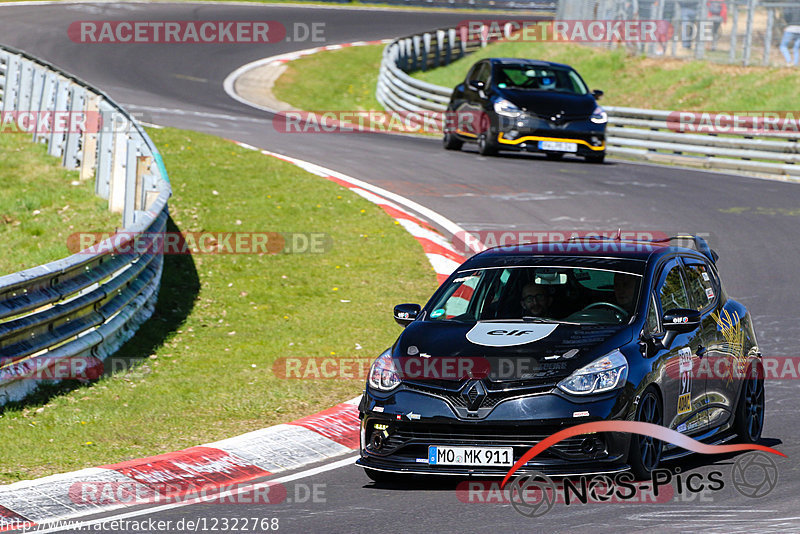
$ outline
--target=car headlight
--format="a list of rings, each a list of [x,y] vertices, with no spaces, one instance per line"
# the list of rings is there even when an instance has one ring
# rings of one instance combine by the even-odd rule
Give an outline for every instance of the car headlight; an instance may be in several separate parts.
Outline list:
[[[522,110],[515,105],[509,101],[505,99],[499,99],[494,102],[494,110],[497,114],[509,117],[517,117],[521,114]]]
[[[559,388],[568,393],[578,395],[583,395],[606,392],[624,386],[627,377],[628,367],[627,360],[618,349],[577,370],[558,384]]]
[[[601,107],[597,106],[593,112],[590,118],[591,122],[598,124],[604,124],[608,122],[608,116],[606,111]]]
[[[371,387],[380,391],[389,391],[397,387],[401,381],[397,370],[391,355],[391,349],[387,349],[375,360],[370,369],[368,382]]]

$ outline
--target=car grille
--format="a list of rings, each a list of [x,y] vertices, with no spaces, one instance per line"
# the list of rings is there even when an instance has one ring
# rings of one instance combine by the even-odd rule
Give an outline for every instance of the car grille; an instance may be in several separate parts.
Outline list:
[[[392,426],[381,452],[382,454],[393,453],[402,448],[401,456],[427,456],[427,445],[502,446],[515,446],[515,457],[519,457],[536,444],[563,428],[560,427],[536,427],[472,424],[437,424],[400,422]],[[564,440],[540,454],[537,458],[572,458],[587,457],[581,448],[585,436],[575,436]]]
[[[512,398],[536,395],[546,393],[552,390],[554,384],[544,384],[540,385],[519,388],[499,390],[486,389],[486,395],[478,409],[489,409],[493,408],[502,402]],[[405,382],[405,387],[412,390],[436,396],[444,399],[456,408],[461,408],[466,409],[468,405],[467,399],[461,393],[461,388],[456,390],[414,383]],[[469,403],[473,402],[477,394],[474,389],[469,392]]]

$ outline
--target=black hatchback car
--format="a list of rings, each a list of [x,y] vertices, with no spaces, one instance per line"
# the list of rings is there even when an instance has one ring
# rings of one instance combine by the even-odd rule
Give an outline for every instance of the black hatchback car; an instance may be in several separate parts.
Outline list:
[[[534,445],[561,429],[592,421],[633,420],[658,424],[712,445],[737,438],[747,443],[759,441],[764,418],[764,373],[755,333],[746,308],[725,294],[716,266],[717,256],[700,237],[684,236],[655,242],[594,239],[490,249],[468,259],[440,287],[425,306],[406,304],[395,306],[394,318],[406,327],[393,346],[378,357],[372,365],[360,407],[360,457],[357,462],[373,480],[387,480],[402,474],[501,476]],[[556,476],[631,470],[638,478],[649,478],[661,461],[686,454],[685,450],[649,437],[621,432],[604,432],[564,439],[527,463],[521,472],[535,470]]]
[[[476,142],[481,155],[492,155],[502,150],[541,152],[551,159],[561,159],[565,153],[582,156],[588,161],[602,163],[605,157],[605,135],[608,114],[596,103],[603,93],[599,90],[590,91],[581,76],[569,65],[536,60],[513,58],[492,58],[479,61],[470,70],[465,80],[453,90],[447,110],[443,141],[444,148],[459,151],[465,142]]]

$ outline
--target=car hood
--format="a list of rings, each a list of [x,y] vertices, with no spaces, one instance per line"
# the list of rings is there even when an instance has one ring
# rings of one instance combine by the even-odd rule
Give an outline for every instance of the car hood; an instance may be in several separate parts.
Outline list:
[[[524,111],[544,117],[548,117],[560,113],[569,117],[590,117],[597,105],[593,95],[576,95],[549,91],[514,89],[497,90],[499,96],[508,100]]]
[[[479,370],[474,378],[485,378],[494,382],[532,381],[546,383],[569,376],[572,372],[611,351],[630,342],[632,337],[628,325],[577,325],[573,324],[487,321],[475,323],[464,323],[449,321],[414,321],[404,330],[394,347],[393,355],[401,364],[421,358],[431,363],[440,360],[471,359],[470,368]],[[445,379],[458,381],[469,378],[459,372],[456,377],[449,373]],[[429,376],[421,376],[422,380],[438,381],[435,372]],[[434,364],[431,369],[441,369]]]

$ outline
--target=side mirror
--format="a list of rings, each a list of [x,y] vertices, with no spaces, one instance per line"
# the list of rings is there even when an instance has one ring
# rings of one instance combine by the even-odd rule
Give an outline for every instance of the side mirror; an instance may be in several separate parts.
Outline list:
[[[483,81],[477,80],[471,80],[468,84],[471,89],[478,91],[482,90],[485,88],[485,84]]]
[[[406,304],[395,305],[393,314],[395,321],[402,326],[405,327],[416,319],[421,309],[419,304],[406,303]]]
[[[604,91],[597,89],[596,89],[592,91],[592,94],[596,100],[598,100],[604,95]]]
[[[699,311],[688,309],[681,309],[677,308],[666,311],[662,319],[662,324],[665,331],[665,335],[661,342],[664,347],[668,349],[672,341],[678,333],[690,332],[699,326],[701,321],[701,315]]]

